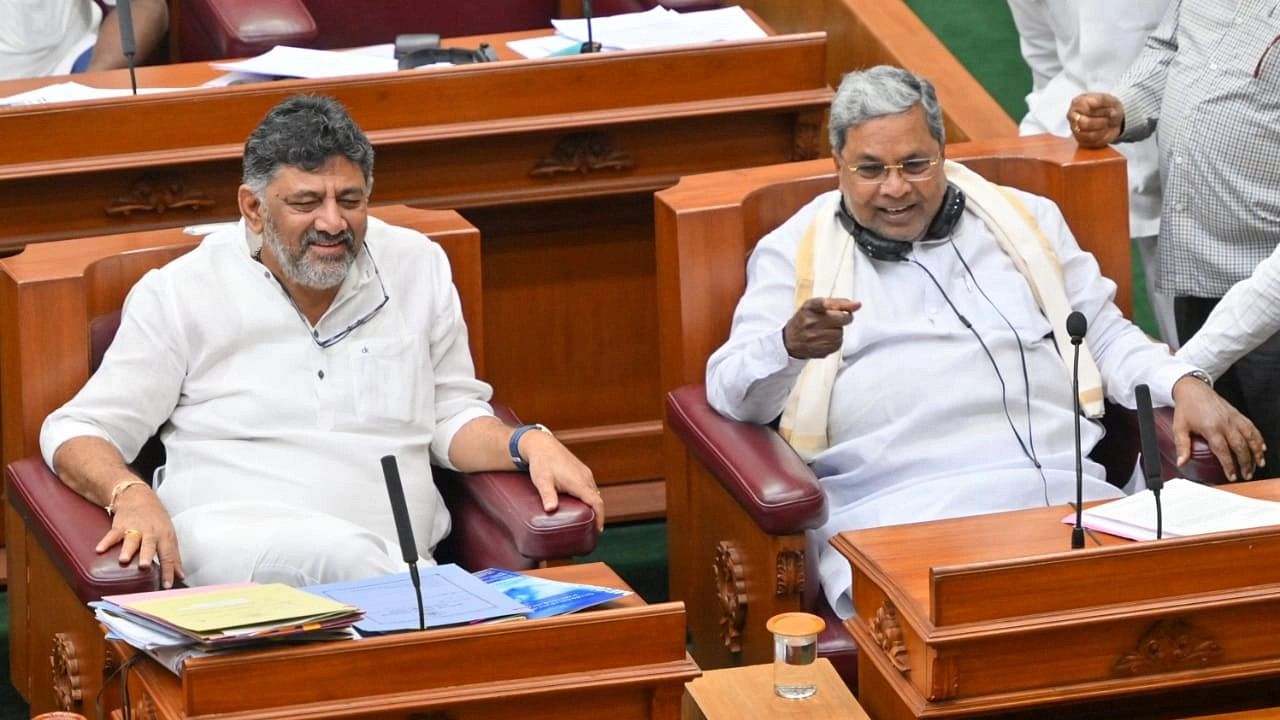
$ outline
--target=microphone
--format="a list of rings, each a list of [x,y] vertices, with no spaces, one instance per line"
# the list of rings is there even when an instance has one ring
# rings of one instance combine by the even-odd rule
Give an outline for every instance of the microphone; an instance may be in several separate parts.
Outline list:
[[[403,559],[408,565],[411,578],[417,600],[420,629],[425,629],[425,616],[420,577],[417,566],[418,554],[396,459],[394,455],[388,455],[381,458],[381,462]]]
[[[583,8],[583,12],[586,22],[588,40],[580,46],[580,53],[593,53],[601,51],[601,44],[593,40],[592,25],[592,9],[591,0],[582,0]]]
[[[136,45],[131,10],[131,0],[117,0],[116,13],[117,11],[121,47],[122,53],[126,59],[129,71],[133,95],[137,96],[136,65],[135,61],[136,51]]]
[[[1071,548],[1081,550],[1084,546],[1084,532],[1082,520],[1083,485],[1081,431],[1081,411],[1079,395],[1079,361],[1080,347],[1087,330],[1087,322],[1085,316],[1078,311],[1074,311],[1066,318],[1066,328],[1073,347],[1073,361],[1072,384],[1074,411],[1076,487],[1076,518],[1071,537]]]
[[[1155,424],[1149,388],[1145,383],[1135,386],[1135,396],[1141,444],[1142,468],[1147,488],[1151,490],[1156,504],[1156,539],[1162,539],[1162,506],[1160,496],[1163,484]]]

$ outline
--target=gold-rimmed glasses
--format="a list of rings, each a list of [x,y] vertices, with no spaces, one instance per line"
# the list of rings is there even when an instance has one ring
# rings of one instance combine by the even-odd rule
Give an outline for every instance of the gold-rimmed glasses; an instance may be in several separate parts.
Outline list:
[[[933,158],[918,158],[908,159],[896,164],[888,164],[876,162],[868,162],[846,165],[853,175],[855,184],[879,184],[887,180],[891,171],[897,170],[906,182],[920,182],[931,179],[941,158]]]

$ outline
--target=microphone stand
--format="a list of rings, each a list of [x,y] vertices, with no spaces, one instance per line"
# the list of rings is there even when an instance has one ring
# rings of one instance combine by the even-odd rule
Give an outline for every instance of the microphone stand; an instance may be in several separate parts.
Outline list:
[[[602,47],[601,44],[593,40],[592,25],[592,9],[591,0],[583,0],[583,12],[586,22],[588,36],[588,40],[581,45],[579,52],[584,54],[601,52]]]
[[[417,566],[418,554],[396,459],[394,455],[388,455],[380,458],[403,559],[408,565],[412,584],[417,602],[420,630],[425,630],[425,613],[419,573]]]
[[[1075,461],[1076,479],[1076,513],[1075,524],[1072,530],[1071,541],[1072,549],[1084,549],[1084,531],[1082,522],[1083,494],[1081,432],[1081,409],[1079,395],[1079,356],[1082,337],[1072,336],[1071,340],[1073,347],[1073,369],[1072,386],[1074,405]]]
[[[1087,331],[1087,321],[1084,315],[1074,310],[1066,319],[1066,330],[1073,346],[1073,359],[1072,386],[1074,413],[1076,490],[1076,516],[1071,538],[1071,549],[1083,549],[1085,536],[1083,524],[1083,473],[1081,435],[1081,406],[1079,388],[1079,363],[1081,344]]]
[[[1141,444],[1142,468],[1146,485],[1151,491],[1155,501],[1156,513],[1156,539],[1162,539],[1162,513],[1161,492],[1164,484],[1159,457],[1159,451],[1149,387],[1145,384],[1135,386],[1135,399]]]
[[[132,95],[137,96],[136,64],[135,60],[136,52],[136,45],[133,27],[131,9],[131,0],[118,0],[116,8],[122,53],[126,59],[131,81]]]

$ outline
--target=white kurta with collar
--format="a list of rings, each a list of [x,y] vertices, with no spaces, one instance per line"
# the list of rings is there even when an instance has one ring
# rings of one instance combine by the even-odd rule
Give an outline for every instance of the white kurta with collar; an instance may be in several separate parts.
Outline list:
[[[75,436],[92,435],[111,441],[129,459],[159,427],[168,458],[157,476],[158,494],[174,520],[189,577],[199,583],[245,580],[200,572],[196,539],[183,531],[199,524],[201,540],[234,535],[236,518],[242,518],[245,532],[299,514],[341,519],[372,538],[383,538],[392,556],[396,534],[379,461],[383,455],[396,454],[420,553],[426,557],[449,529],[449,516],[431,479],[430,462],[449,467],[448,450],[455,432],[471,419],[491,414],[489,386],[475,379],[461,310],[444,251],[419,233],[370,219],[365,246],[315,332],[326,339],[363,317],[382,301],[384,282],[390,302],[344,339],[322,349],[278,281],[251,254],[257,241],[240,225],[214,232],[190,253],[144,276],[127,297],[121,327],[100,368],[74,399],[46,419],[40,441],[47,462],[60,444]],[[225,519],[232,527],[211,527],[202,517]],[[332,548],[319,540],[312,550],[320,557]],[[371,569],[385,570],[383,559],[370,560]]]
[[[930,271],[980,336],[999,366],[999,377],[978,341],[963,325],[924,270],[912,263],[867,260],[856,264],[853,299],[863,303],[845,332],[829,420],[831,446],[811,463],[828,496],[829,521],[810,537],[819,552],[821,584],[839,614],[851,615],[849,564],[826,541],[842,530],[1064,503],[1074,498],[1074,431],[1070,373],[1054,346],[1048,322],[1038,310],[1028,285],[979,218],[967,210],[949,240],[918,243],[911,256]],[[747,264],[748,287],[736,310],[730,340],[710,357],[707,372],[708,401],[722,414],[742,421],[768,423],[778,416],[803,362],[787,356],[781,331],[793,313],[796,245],[817,210],[832,194],[818,197],[758,244]],[[1135,385],[1147,383],[1157,404],[1171,405],[1172,384],[1194,368],[1172,359],[1164,345],[1152,343],[1112,302],[1116,285],[1100,275],[1095,258],[1079,248],[1055,205],[1043,198],[1020,192],[1064,265],[1066,296],[1088,320],[1087,342],[1093,350],[1108,398],[1132,408]],[[1119,491],[1105,481],[1103,468],[1085,458],[1085,498],[1118,497]],[[1004,411],[1002,393],[1019,434],[1043,468],[1043,478],[1020,447]],[[1084,420],[1081,434],[1085,454],[1101,439],[1101,426]]]

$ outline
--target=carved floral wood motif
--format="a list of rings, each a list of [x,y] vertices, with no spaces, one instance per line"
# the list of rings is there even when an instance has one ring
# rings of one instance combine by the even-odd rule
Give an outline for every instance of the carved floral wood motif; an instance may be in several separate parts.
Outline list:
[[[1211,636],[1191,626],[1190,622],[1180,619],[1165,619],[1154,624],[1139,638],[1133,650],[1120,654],[1113,666],[1115,674],[1128,676],[1168,672],[1206,667],[1221,658],[1223,652],[1219,643]]]
[[[612,141],[606,134],[596,131],[570,133],[559,140],[549,154],[536,161],[529,173],[532,178],[547,178],[565,174],[587,174],[602,170],[621,171],[633,169],[634,163],[629,154],[615,148]]]
[[[144,695],[133,705],[132,717],[136,720],[158,720],[158,713],[155,702],[150,695]]]
[[[869,623],[871,632],[878,645],[885,651],[894,667],[900,672],[904,674],[909,670],[909,663],[907,657],[907,649],[902,638],[902,633],[895,607],[890,601],[886,600],[882,606],[877,610],[874,619]]]
[[[186,183],[180,175],[167,172],[145,173],[138,178],[127,194],[116,198],[109,203],[105,210],[106,214],[112,216],[128,216],[135,212],[163,214],[168,210],[187,209],[194,211],[213,206],[215,203],[206,194],[186,187]]]
[[[79,711],[82,701],[82,679],[77,647],[69,633],[55,633],[50,658],[54,692],[58,707],[65,711]]]
[[[739,653],[742,649],[741,643],[748,602],[745,590],[745,575],[739,552],[735,544],[728,541],[720,541],[717,546],[714,564],[715,582],[721,610],[720,625],[722,643],[732,653]]]
[[[775,594],[779,597],[798,596],[803,595],[806,581],[805,556],[804,551],[784,550],[777,555],[776,562],[776,585]]]

